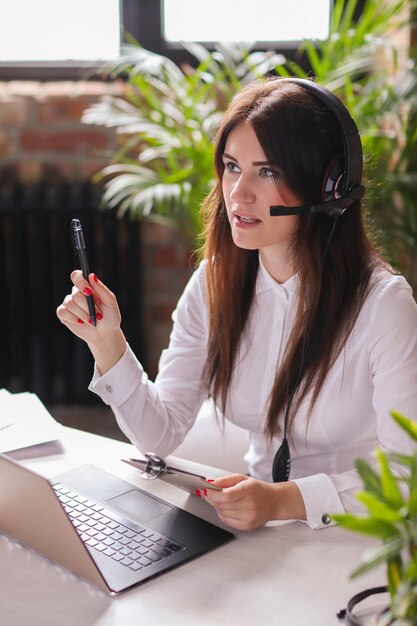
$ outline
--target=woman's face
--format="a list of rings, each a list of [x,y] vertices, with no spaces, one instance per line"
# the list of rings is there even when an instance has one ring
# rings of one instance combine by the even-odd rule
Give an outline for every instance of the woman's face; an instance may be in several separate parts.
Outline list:
[[[224,170],[222,181],[222,190],[234,243],[239,247],[252,250],[259,249],[263,260],[269,259],[274,263],[288,260],[287,253],[299,219],[295,216],[270,217],[269,211],[270,205],[279,205],[294,206],[302,204],[301,200],[287,187],[282,183],[277,187],[276,180],[280,175],[279,170],[267,160],[264,152],[250,123],[240,122],[228,135],[223,156]]]

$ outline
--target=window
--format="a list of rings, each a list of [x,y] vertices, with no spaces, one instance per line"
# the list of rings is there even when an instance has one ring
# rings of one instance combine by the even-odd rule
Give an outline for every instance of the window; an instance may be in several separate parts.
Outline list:
[[[305,38],[325,39],[328,35],[330,16],[330,0],[255,0],[245,0],[238,2],[226,2],[222,0],[180,0],[164,0],[162,25],[164,37],[167,42],[194,41],[204,42],[225,41],[287,42],[299,41]]]
[[[37,0],[33,2],[26,0],[13,0],[13,2],[4,2],[0,8],[0,38],[0,59],[5,62],[84,61],[115,57],[120,53],[120,29],[119,0],[72,0],[68,2],[53,0]]]
[[[305,38],[325,38],[328,32],[332,0],[237,0],[233,2],[222,0],[115,0],[10,0],[0,2],[0,80],[20,79],[43,80],[66,80],[92,76],[91,68],[96,60],[117,57],[123,28],[147,49],[168,56],[177,63],[196,61],[182,47],[180,41],[201,41],[211,49],[215,41],[257,41],[258,49],[272,48],[283,53],[289,58],[293,58],[301,40]],[[358,7],[363,3],[359,0]]]

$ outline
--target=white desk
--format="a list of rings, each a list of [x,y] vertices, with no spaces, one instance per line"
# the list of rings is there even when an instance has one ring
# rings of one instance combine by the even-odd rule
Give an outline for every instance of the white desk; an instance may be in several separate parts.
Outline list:
[[[353,581],[349,581],[349,572],[358,564],[361,553],[371,544],[366,538],[352,535],[336,526],[315,532],[300,522],[261,528],[249,533],[236,533],[237,538],[224,546],[183,565],[116,597],[108,596],[43,558],[0,535],[0,626],[139,626],[150,624],[157,626],[253,626],[260,623],[269,626],[336,626],[341,623],[336,617],[337,611],[345,606],[348,599],[362,588],[383,583],[383,571]],[[127,444],[65,428],[64,454],[24,461],[25,465],[49,477],[84,463],[92,463],[195,514],[215,523],[217,518],[212,508],[200,499],[159,481],[145,482],[137,476],[134,469],[120,462],[120,458],[130,455],[135,448]],[[199,468],[189,461],[182,464],[186,467]],[[208,474],[217,475],[212,468]]]

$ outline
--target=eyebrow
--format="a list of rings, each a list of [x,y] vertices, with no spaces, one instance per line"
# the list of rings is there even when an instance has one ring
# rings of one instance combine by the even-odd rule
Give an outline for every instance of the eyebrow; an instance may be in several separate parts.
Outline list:
[[[256,161],[252,162],[252,165],[257,166],[265,166],[263,165],[272,166],[276,166],[278,165],[270,161]],[[222,157],[225,158],[232,160],[238,164],[238,160],[234,157],[225,152],[226,153],[223,153]]]

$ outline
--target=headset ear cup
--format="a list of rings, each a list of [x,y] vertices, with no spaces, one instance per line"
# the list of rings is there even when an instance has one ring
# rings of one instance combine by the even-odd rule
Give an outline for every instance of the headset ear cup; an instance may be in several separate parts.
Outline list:
[[[340,155],[333,159],[326,170],[323,180],[322,189],[322,202],[324,203],[339,198],[343,195],[342,191],[344,184],[345,171],[344,168],[344,157]]]

